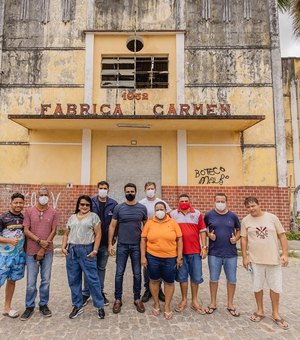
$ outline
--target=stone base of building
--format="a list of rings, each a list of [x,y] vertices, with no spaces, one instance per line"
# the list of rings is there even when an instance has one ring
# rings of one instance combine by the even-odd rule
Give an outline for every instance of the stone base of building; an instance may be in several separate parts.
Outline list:
[[[286,229],[290,229],[290,219],[289,196],[288,188],[253,186],[227,187],[217,186],[162,186],[162,199],[168,202],[171,208],[176,208],[179,195],[186,192],[190,197],[193,206],[199,209],[204,213],[213,207],[214,195],[219,192],[223,192],[228,196],[228,207],[242,219],[247,213],[243,203],[246,196],[256,196],[258,199],[263,210],[266,210],[277,215]],[[95,185],[73,185],[71,188],[64,185],[47,185],[50,192],[50,204],[59,211],[60,217],[60,229],[64,226],[69,216],[74,212],[76,203],[78,196],[85,194],[95,196]],[[30,184],[0,184],[0,213],[6,211],[9,207],[11,195],[15,192],[20,192],[24,194],[26,198],[25,208],[34,205],[36,201],[36,194],[40,185]]]

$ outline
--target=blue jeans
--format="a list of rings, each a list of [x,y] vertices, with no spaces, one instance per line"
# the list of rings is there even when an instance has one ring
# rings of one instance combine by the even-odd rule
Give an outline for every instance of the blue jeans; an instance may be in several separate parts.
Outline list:
[[[27,276],[26,295],[25,302],[26,308],[35,308],[35,301],[37,294],[37,277],[40,270],[41,281],[39,289],[39,293],[40,299],[39,305],[42,306],[48,304],[49,299],[50,285],[51,273],[53,257],[53,252],[49,253],[46,253],[42,261],[36,261],[33,255],[26,255]]]
[[[146,255],[148,263],[148,271],[150,280],[156,281],[160,281],[162,280],[167,283],[169,284],[173,284],[175,279],[177,269],[176,266],[176,261],[177,257],[167,258],[162,258],[154,256],[148,253],[146,253]]]
[[[126,244],[118,243],[117,247],[116,260],[116,264],[115,287],[115,299],[122,300],[123,284],[123,278],[127,263],[128,257],[130,257],[132,266],[133,278],[133,286],[134,300],[140,299],[141,287],[141,273],[140,250],[140,245],[138,244],[130,245],[132,244]]]
[[[93,244],[83,245],[69,244],[68,249],[68,254],[66,258],[66,264],[69,287],[71,288],[72,305],[78,307],[76,308],[81,308],[83,303],[82,288],[82,274],[84,273],[88,284],[93,301],[94,306],[97,308],[104,308],[104,301],[103,297],[101,293],[100,284],[97,268],[97,257],[86,257],[93,249]]]
[[[237,260],[237,256],[229,257],[221,257],[210,255],[208,257],[208,263],[210,275],[210,281],[213,282],[218,282],[219,280],[220,275],[222,267],[223,266],[227,281],[232,284],[236,284]]]
[[[109,255],[108,251],[107,246],[104,245],[99,248],[97,255],[97,267],[101,290],[102,295],[103,295],[104,289],[104,285],[106,269],[107,264]],[[90,296],[89,286],[86,278],[84,275],[84,288],[81,293],[85,296]]]
[[[176,281],[179,282],[188,282],[188,276],[190,276],[191,283],[192,282],[196,284],[201,284],[204,280],[203,281],[202,266],[202,258],[200,254],[186,254],[188,255],[183,255],[183,262],[182,266],[178,269],[176,277]]]

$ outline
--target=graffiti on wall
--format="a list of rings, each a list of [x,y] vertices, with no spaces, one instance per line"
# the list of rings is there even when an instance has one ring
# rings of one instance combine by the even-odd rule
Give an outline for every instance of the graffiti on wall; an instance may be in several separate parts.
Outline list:
[[[224,181],[229,179],[229,175],[226,174],[226,170],[224,167],[220,166],[218,167],[214,167],[206,168],[200,169],[202,170],[195,169],[195,178],[197,179],[198,183],[198,184],[205,185],[213,184],[222,185],[224,184]]]
[[[36,205],[37,201],[37,194],[34,190],[31,194],[29,192],[25,193],[23,193],[25,197],[25,199],[27,202],[29,198],[30,204],[30,206],[32,206]],[[55,196],[53,192],[50,192],[49,199],[49,204],[50,202],[52,206],[55,210],[57,206],[61,195],[61,192],[60,192]]]

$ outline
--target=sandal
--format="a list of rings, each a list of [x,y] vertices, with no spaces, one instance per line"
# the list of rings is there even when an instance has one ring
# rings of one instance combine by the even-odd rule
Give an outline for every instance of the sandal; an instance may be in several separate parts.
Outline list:
[[[154,308],[153,306],[152,311],[152,315],[155,316],[159,316],[160,312],[161,312],[160,308]]]
[[[217,307],[212,307],[208,306],[205,310],[205,313],[208,314],[213,314],[217,309]]]
[[[250,320],[253,322],[259,322],[266,317],[264,316],[266,315],[261,315],[256,313],[255,311],[250,317]]]
[[[193,305],[191,305],[191,309],[195,311],[197,313],[201,315],[205,315],[207,313],[199,306],[197,307]]]
[[[165,315],[166,320],[171,320],[173,317],[173,312],[171,311],[169,312],[164,312],[164,317]]]
[[[238,313],[236,309],[237,308],[227,308],[227,311],[234,317],[239,317],[240,315],[239,311]]]
[[[175,311],[179,313],[181,313],[186,309],[186,305],[183,305],[179,304],[175,307]]]
[[[19,315],[18,311],[14,310],[10,310],[9,312],[5,312],[1,315],[6,316],[10,318],[18,318],[19,316]]]
[[[283,318],[277,319],[276,319],[272,317],[272,320],[281,328],[285,330],[289,329],[289,325]]]

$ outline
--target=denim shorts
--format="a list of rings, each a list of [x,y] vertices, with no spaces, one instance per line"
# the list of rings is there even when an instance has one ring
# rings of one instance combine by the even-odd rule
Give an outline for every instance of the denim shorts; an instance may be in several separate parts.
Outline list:
[[[219,280],[222,267],[223,266],[227,281],[232,284],[236,284],[237,278],[236,280],[237,264],[237,256],[229,257],[221,257],[210,255],[208,257],[208,263],[210,275],[210,281],[213,282],[218,282]]]
[[[194,283],[199,284],[203,282],[202,263],[202,258],[200,254],[190,254],[188,255],[183,255],[183,262],[182,266],[178,269],[176,276],[176,281],[179,282],[187,282],[188,280],[188,276],[190,276],[190,280]]]
[[[146,255],[148,263],[148,271],[150,280],[157,281],[162,279],[165,282],[169,284],[173,284],[175,279],[176,273],[176,266],[177,260],[176,262],[177,257],[169,258],[164,258],[156,257],[148,253]]]

